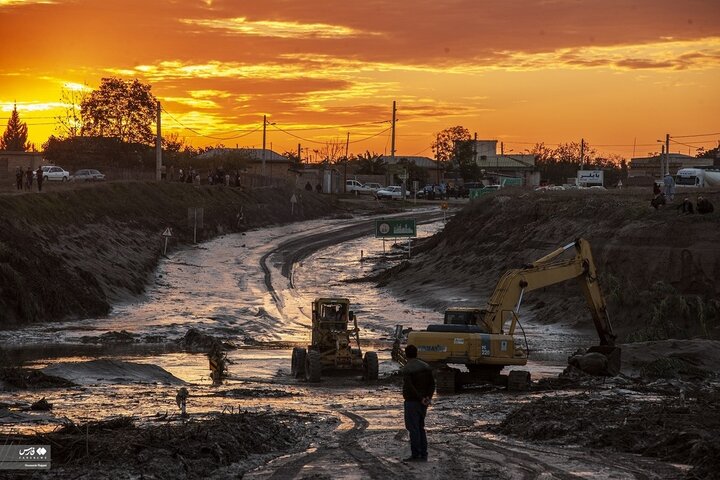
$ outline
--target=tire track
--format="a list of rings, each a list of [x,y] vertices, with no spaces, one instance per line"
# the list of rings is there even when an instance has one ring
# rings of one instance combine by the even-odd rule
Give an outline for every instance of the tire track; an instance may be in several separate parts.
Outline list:
[[[335,454],[339,450],[343,452],[356,461],[359,468],[365,471],[370,478],[380,480],[391,478],[413,478],[404,473],[391,470],[382,463],[381,459],[361,447],[358,441],[369,425],[367,419],[355,413],[345,410],[336,411],[353,422],[352,428],[338,435],[339,448],[324,446],[319,447],[316,451],[308,453],[279,467],[268,479],[277,480],[295,478],[305,466],[317,461],[329,454]]]
[[[292,270],[294,265],[319,250],[326,247],[358,238],[371,234],[377,218],[365,220],[328,232],[313,233],[280,243],[277,247],[263,255],[259,261],[264,274],[264,283],[278,307],[282,307],[282,300],[273,286],[271,272],[267,262],[269,257],[278,254],[282,254],[281,274],[289,280],[290,287],[294,288],[292,277]],[[415,215],[417,224],[425,224],[438,221],[444,216],[436,212],[428,212]]]

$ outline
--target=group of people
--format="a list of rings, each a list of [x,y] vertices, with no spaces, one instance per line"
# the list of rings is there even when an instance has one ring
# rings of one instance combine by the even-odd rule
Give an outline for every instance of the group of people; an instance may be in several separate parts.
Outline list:
[[[16,167],[15,178],[16,176],[16,190],[32,190],[34,179],[36,175],[38,191],[41,192],[44,178],[43,177],[43,172],[41,166],[34,172],[29,165],[24,173],[20,167]]]
[[[307,182],[304,188],[305,188],[306,191],[310,192],[314,189],[313,188],[310,182],[308,180]],[[317,183],[315,187],[315,191],[318,193],[322,193],[322,187],[320,183]]]
[[[674,201],[675,185],[674,180],[671,175],[667,175],[663,181],[663,188],[657,183],[653,183],[653,198],[650,203],[656,210],[660,207],[667,204],[668,201]],[[693,213],[703,214],[712,213],[714,210],[714,206],[708,199],[699,194],[695,204],[687,197],[684,198],[682,203],[676,207],[684,214],[695,214]]]
[[[706,214],[714,212],[714,205],[706,198],[701,195],[697,197],[695,207],[688,197],[685,197],[682,203],[677,208],[684,214],[693,214],[696,212],[699,214]]]

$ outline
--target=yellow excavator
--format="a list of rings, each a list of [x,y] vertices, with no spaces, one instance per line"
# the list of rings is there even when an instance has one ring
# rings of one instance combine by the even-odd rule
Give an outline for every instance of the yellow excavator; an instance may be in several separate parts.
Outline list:
[[[595,368],[593,373],[605,375],[616,375],[620,370],[620,349],[615,346],[615,339],[604,299],[598,283],[597,273],[589,243],[583,239],[578,240],[558,249],[522,268],[509,270],[502,276],[485,308],[450,308],[446,311],[443,325],[431,325],[422,331],[404,330],[401,325],[396,326],[392,357],[401,364],[406,362],[401,345],[407,332],[407,343],[415,345],[418,350],[418,357],[434,367],[439,392],[452,392],[466,384],[487,381],[506,383],[509,389],[520,390],[527,388],[530,382],[529,371],[513,371],[507,376],[499,375],[504,366],[521,366],[527,363],[529,351],[526,338],[523,345],[518,345],[515,336],[517,326],[522,331],[518,318],[523,296],[528,292],[572,279],[577,279],[589,306],[600,341],[600,345],[589,348],[587,352],[604,361],[600,368]],[[575,255],[571,258],[561,258],[562,254],[574,247]],[[467,372],[449,366],[458,364],[467,366]]]

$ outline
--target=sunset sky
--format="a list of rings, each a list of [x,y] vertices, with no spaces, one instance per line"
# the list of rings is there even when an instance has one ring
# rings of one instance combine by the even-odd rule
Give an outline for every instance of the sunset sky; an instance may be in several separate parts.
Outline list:
[[[504,141],[506,151],[520,152],[539,141],[550,145],[584,138],[601,153],[632,157],[634,142],[637,157],[660,149],[657,141],[667,133],[676,136],[670,150],[695,153],[695,147],[714,148],[720,138],[720,3],[716,0],[393,0],[336,1],[306,0],[222,1],[148,0],[0,0],[0,37],[3,47],[0,69],[0,128],[4,129],[14,101],[38,148],[54,130],[55,117],[62,110],[61,92],[64,88],[97,87],[102,77],[116,76],[148,82],[167,112],[163,117],[163,132],[176,132],[192,145],[261,146],[262,114],[276,125],[268,126],[268,143],[276,151],[296,150],[299,143],[311,150],[350,134],[350,152],[390,153],[389,124],[393,99],[398,105],[397,154],[433,156],[430,145],[439,129],[461,124],[482,138]]]

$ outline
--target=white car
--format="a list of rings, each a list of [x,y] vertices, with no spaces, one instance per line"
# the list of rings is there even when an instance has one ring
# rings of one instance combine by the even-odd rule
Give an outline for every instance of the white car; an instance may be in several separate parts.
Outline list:
[[[380,190],[385,188],[384,186],[379,183],[370,182],[364,184],[365,187],[370,189],[372,193],[375,193]]]
[[[60,181],[64,182],[68,181],[70,177],[70,173],[61,167],[55,166],[43,166],[43,181]]]
[[[369,194],[373,193],[371,189],[367,187],[360,182],[356,180],[346,180],[346,192],[349,193],[365,194]]]
[[[377,199],[382,199],[386,198],[391,199],[402,199],[403,195],[403,190],[401,186],[389,186],[376,192]],[[406,198],[410,198],[410,192],[406,190],[405,195]]]

